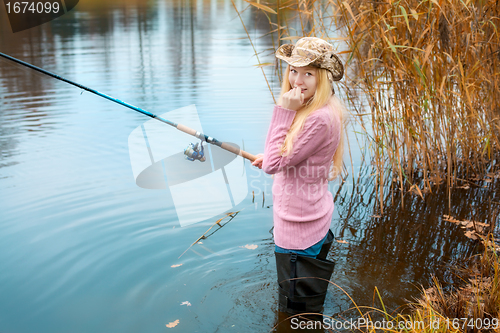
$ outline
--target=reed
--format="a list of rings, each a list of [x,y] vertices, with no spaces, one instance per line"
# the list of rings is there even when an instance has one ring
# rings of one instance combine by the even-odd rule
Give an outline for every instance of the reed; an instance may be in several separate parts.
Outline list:
[[[259,9],[268,17],[275,46],[303,36],[318,36],[345,46],[341,53],[345,54],[347,74],[341,89],[356,121],[364,128],[370,141],[380,201],[383,197],[383,185],[388,177],[394,179],[392,190],[411,191],[419,195],[432,191],[435,186],[446,183],[449,192],[463,180],[479,180],[496,171],[496,161],[499,156],[500,102],[500,34],[497,28],[500,24],[500,5],[494,0],[377,0],[373,1],[353,0],[277,0],[256,2],[248,1],[249,5]]]
[[[417,191],[432,191],[432,186],[446,181],[449,191],[455,186],[458,179],[484,178],[492,170],[499,155],[499,138],[498,134],[500,107],[500,56],[499,52],[500,36],[496,27],[499,22],[499,7],[495,1],[478,1],[442,0],[373,2],[369,4],[356,0],[350,0],[339,7],[341,14],[338,22],[349,31],[347,42],[353,53],[354,78],[369,101],[375,147],[374,151],[378,174],[382,175],[388,169],[395,172],[402,189],[407,185]]]

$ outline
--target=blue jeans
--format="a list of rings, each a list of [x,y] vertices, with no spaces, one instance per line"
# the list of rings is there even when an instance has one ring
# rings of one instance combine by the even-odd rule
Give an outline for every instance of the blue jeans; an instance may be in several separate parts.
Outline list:
[[[324,238],[315,244],[310,247],[303,250],[295,250],[282,248],[276,245],[275,246],[275,252],[288,254],[291,253],[295,253],[299,255],[309,257],[316,258],[317,256],[320,252],[323,244],[327,238],[328,234],[328,231]]]

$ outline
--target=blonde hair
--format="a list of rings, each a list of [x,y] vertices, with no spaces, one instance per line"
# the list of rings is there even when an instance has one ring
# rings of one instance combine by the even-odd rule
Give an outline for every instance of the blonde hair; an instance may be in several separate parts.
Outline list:
[[[327,69],[316,68],[317,87],[314,95],[302,108],[298,110],[282,146],[282,156],[288,156],[293,150],[294,140],[302,129],[308,116],[314,111],[322,107],[326,104],[329,104],[331,110],[338,115],[341,126],[341,131],[338,146],[332,159],[332,166],[328,180],[334,180],[340,173],[342,168],[344,147],[343,143],[344,113],[344,108],[341,102],[333,93],[332,87],[328,78]],[[282,105],[282,96],[292,88],[288,77],[290,70],[290,64],[286,69],[282,84],[280,96],[278,104]]]

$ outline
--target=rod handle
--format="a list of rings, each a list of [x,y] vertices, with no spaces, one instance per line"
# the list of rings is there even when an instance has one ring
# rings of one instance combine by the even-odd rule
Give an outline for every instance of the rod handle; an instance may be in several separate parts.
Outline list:
[[[187,134],[194,136],[196,135],[196,131],[193,129],[191,129],[191,128],[181,124],[177,124],[176,128],[181,131]]]
[[[256,156],[249,153],[245,151],[235,147],[227,143],[223,142],[220,147],[242,157],[247,159],[251,161],[252,162],[257,158]]]

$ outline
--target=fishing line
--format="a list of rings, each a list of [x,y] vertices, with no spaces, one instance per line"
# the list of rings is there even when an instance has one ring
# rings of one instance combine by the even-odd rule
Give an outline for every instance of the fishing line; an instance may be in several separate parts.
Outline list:
[[[119,104],[140,113],[169,125],[187,134],[194,136],[202,141],[204,141],[219,147],[249,160],[253,162],[257,157],[232,145],[225,142],[221,142],[214,138],[199,132],[184,125],[173,122],[156,115],[140,108],[98,91],[80,84],[64,78],[58,75],[23,61],[8,55],[0,52],[0,56],[13,62],[67,83],[89,92]],[[204,157],[203,150],[194,144],[190,144],[185,151],[185,153],[190,160],[198,160],[202,161]]]

